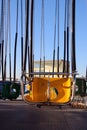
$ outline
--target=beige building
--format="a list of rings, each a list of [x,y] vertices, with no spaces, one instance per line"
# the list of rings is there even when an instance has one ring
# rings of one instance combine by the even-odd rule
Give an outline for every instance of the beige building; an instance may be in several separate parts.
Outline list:
[[[45,72],[53,72],[53,61],[51,60],[46,60],[45,63]],[[34,64],[34,72],[39,72],[40,70],[40,61],[35,61]],[[59,60],[59,72],[63,72],[63,60]],[[41,61],[41,72],[44,72],[44,63],[45,62]],[[54,71],[55,72],[57,72],[57,60],[55,60]],[[67,69],[67,62],[65,62],[65,72],[68,72],[66,71]],[[69,68],[69,67],[68,66],[68,68]],[[56,75],[55,76],[56,78]]]

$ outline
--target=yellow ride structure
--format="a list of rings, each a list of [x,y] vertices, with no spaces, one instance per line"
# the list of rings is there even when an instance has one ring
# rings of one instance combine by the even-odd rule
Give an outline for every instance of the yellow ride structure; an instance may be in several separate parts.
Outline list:
[[[73,79],[74,78],[66,77],[62,77],[54,78],[53,76],[53,78],[48,75],[48,77],[35,77],[31,79],[33,80],[30,80],[30,78],[24,75],[22,76],[24,76],[28,79],[29,83],[25,86],[25,94],[24,91],[24,84],[22,80],[21,79],[21,84],[22,96],[24,100],[24,101],[32,103],[43,103],[58,104],[65,104],[70,102],[73,98],[75,89],[75,85]],[[23,77],[22,78],[23,80]]]
[[[71,55],[71,67],[69,65],[70,61],[69,60],[69,41],[70,43],[69,37],[70,33],[69,32],[69,25],[67,25],[67,29],[65,24],[64,37],[66,37],[66,32],[67,34],[67,39],[64,39],[64,50],[65,48],[64,52],[67,50],[67,60],[65,59],[66,55],[65,57],[66,54],[64,53],[64,59],[63,61],[64,65],[63,70],[61,73],[58,68],[56,73],[54,70],[55,62],[55,50],[58,49],[59,51],[59,46],[58,44],[58,48],[55,49],[55,41],[54,43],[53,58],[53,62],[52,66],[53,68],[52,72],[46,72],[45,67],[45,55],[44,58],[44,69],[42,72],[41,69],[42,69],[41,64],[41,56],[40,59],[40,69],[38,72],[34,72],[34,64],[33,45],[33,21],[33,14],[34,4],[34,0],[31,0],[31,6],[30,25],[30,32],[31,36],[30,36],[29,59],[29,74],[25,73],[26,71],[26,61],[27,51],[28,31],[28,27],[26,27],[26,34],[25,55],[24,64],[22,72],[21,81],[21,91],[24,101],[31,103],[40,103],[57,104],[66,104],[70,102],[73,98],[75,90],[76,65],[75,60],[75,0],[72,0],[72,32]],[[70,10],[69,6],[70,3],[65,2],[67,4],[67,10],[64,12],[68,12],[68,15]],[[43,1],[45,0],[42,0],[42,15],[43,13],[44,4]],[[67,67],[66,71],[65,69],[65,62],[66,60]],[[57,60],[58,62],[57,67],[59,67],[59,59],[58,57]],[[24,79],[26,79],[27,84],[25,86]],[[67,14],[67,18],[68,22],[67,23],[69,23],[69,17]],[[27,16],[26,23],[28,23],[28,14]],[[71,68],[71,74],[70,75],[69,68]],[[57,55],[59,57],[59,52],[58,50]],[[55,13],[57,13],[57,7],[56,8]],[[67,48],[66,47],[66,40],[67,42]],[[59,3],[58,5],[58,10],[59,8]],[[54,41],[56,40],[54,36]],[[58,1],[56,0],[56,4]],[[40,31],[43,32],[44,30]],[[65,16],[66,18],[66,13]],[[55,18],[56,20],[56,15]],[[55,5],[57,6],[57,4]],[[64,22],[66,23],[66,21]],[[67,30],[67,32],[65,31]],[[42,44],[41,46],[43,46]],[[56,74],[56,78],[55,76]],[[71,8],[71,5],[70,6]],[[27,8],[28,10],[28,7]],[[59,15],[58,16],[59,18]]]

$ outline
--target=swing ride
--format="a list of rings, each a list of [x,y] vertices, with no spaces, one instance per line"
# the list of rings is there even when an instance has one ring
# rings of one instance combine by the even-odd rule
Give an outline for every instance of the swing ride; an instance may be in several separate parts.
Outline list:
[[[36,18],[35,15],[37,15],[37,8],[35,11],[35,0],[26,0],[25,2],[21,0],[19,4],[19,0],[16,1],[16,17],[15,22],[16,26],[15,30],[16,30],[15,34],[14,47],[14,57],[12,58],[11,55],[12,50],[11,49],[11,28],[10,24],[11,20],[10,12],[10,0],[9,0],[5,4],[3,0],[1,2],[1,11],[0,18],[1,16],[0,27],[1,25],[0,31],[1,35],[0,50],[0,71],[2,76],[2,80],[0,81],[1,87],[1,98],[2,98],[15,99],[19,96],[20,92],[20,87],[21,89],[21,93],[24,100],[25,101],[31,103],[42,103],[59,104],[63,104],[68,103],[73,100],[74,95],[77,96],[79,95],[83,97],[87,95],[87,79],[83,78],[84,77],[80,78],[76,77],[77,72],[76,71],[75,40],[75,0],[65,0],[64,19],[64,44],[62,44],[63,51],[63,57],[61,61],[60,58],[60,47],[61,49],[60,42],[60,4],[59,0],[55,0],[53,7],[53,14],[52,19],[54,23],[53,27],[53,35],[52,33],[53,41],[53,49],[52,47],[52,43],[49,48],[48,48],[47,43],[48,45],[48,40],[45,47],[46,37],[45,32],[47,31],[45,26],[46,26],[46,14],[47,16],[46,2],[45,0],[41,0],[40,3],[37,2],[41,10],[40,15],[39,21],[40,25],[40,33],[38,27],[37,28],[39,33],[41,34],[37,36],[40,37],[40,46],[38,40],[37,44],[34,38],[36,26],[38,26],[35,22]],[[21,44],[21,72],[22,70],[21,79],[21,88],[19,82],[18,80],[17,82],[16,70],[17,72],[17,48],[18,44],[17,43],[19,39],[18,38],[19,34],[18,25],[19,22],[20,21],[21,29],[21,40],[20,38]],[[7,65],[8,45],[9,47],[9,77],[10,81],[7,80]],[[36,61],[35,56],[35,46],[39,46],[37,51],[39,55],[40,52],[40,59]],[[49,52],[51,56],[51,60],[45,60],[47,59],[46,54],[47,49],[52,48]],[[12,69],[11,62],[12,64],[11,58],[12,60],[13,58],[13,79],[12,76]],[[19,21],[19,18],[19,13],[21,17],[22,18]],[[25,5],[25,10],[24,12],[24,7],[23,2],[26,6]],[[5,33],[5,39],[3,33]],[[50,64],[47,62],[51,61]],[[19,11],[19,6],[20,8],[20,13]],[[23,29],[23,27],[24,23],[25,25]],[[47,33],[48,37],[50,36]],[[51,23],[51,27],[52,25],[53,23]],[[25,32],[24,34],[24,30],[25,28]],[[23,36],[25,33],[25,37]],[[28,64],[28,68],[27,70],[27,66]],[[87,78],[87,73],[86,76]]]
[[[1,19],[0,24],[0,61],[1,59],[0,68],[0,73],[3,73],[1,74],[2,76],[2,80],[0,82],[0,98],[5,99],[11,99],[9,100],[15,99],[19,96],[20,92],[20,85],[18,81],[16,79],[16,54],[17,42],[18,26],[18,0],[17,3],[17,11],[16,26],[15,42],[14,55],[14,77],[12,81],[12,79],[11,70],[12,72],[11,59],[11,33],[10,12],[11,12],[10,9],[10,0],[9,0],[6,2],[2,0],[0,4],[1,4],[0,7],[1,5],[0,11],[1,11],[0,15]],[[8,49],[8,45],[9,47],[9,77],[7,80],[7,59]],[[4,35],[5,32],[5,37]],[[5,54],[4,52],[5,49]]]
[[[54,104],[58,105],[59,104],[64,104],[68,103],[73,99],[75,91],[76,73],[76,68],[75,49],[75,0],[72,0],[71,4],[68,0],[67,3],[65,0],[65,15],[64,34],[64,53],[63,70],[64,71],[60,72],[59,59],[59,42],[58,40],[57,52],[57,72],[54,71],[55,63],[55,47],[56,27],[57,25],[56,20],[58,16],[58,38],[59,40],[59,0],[56,0],[55,17],[54,36],[54,40],[53,57],[52,72],[46,71],[45,68],[46,63],[45,58],[45,53],[44,55],[43,66],[43,71],[41,71],[42,69],[42,58],[40,55],[40,61],[39,63],[40,67],[38,72],[35,72],[34,69],[34,59],[33,44],[34,46],[33,39],[33,33],[34,13],[34,0],[31,0],[30,5],[30,26],[28,24],[29,20],[28,15],[29,17],[28,11],[29,13],[29,0],[27,0],[26,3],[26,37],[25,48],[24,61],[21,79],[21,91],[23,100],[29,103],[45,103],[53,105]],[[71,15],[72,19],[72,33],[71,52],[71,65],[72,71],[70,74],[69,67],[69,42],[70,44],[69,37],[70,36],[69,29],[69,23],[70,17],[69,15]],[[41,49],[44,48],[44,42],[43,44],[44,38],[44,0],[42,0],[42,9],[41,28],[41,39],[43,39],[41,45]],[[26,73],[26,61],[28,41],[28,27],[30,27],[30,40],[29,51],[28,55],[29,59],[29,73]],[[72,8],[72,10],[70,10],[70,9],[70,5]],[[69,14],[70,11],[73,13]],[[67,54],[67,58],[66,60],[66,56]],[[67,62],[67,66],[66,64]]]
[[[84,77],[78,78],[80,77],[76,77],[76,67],[75,44],[75,0],[65,0],[65,8],[63,13],[64,15],[64,44],[62,44],[63,51],[63,57],[61,60],[60,55],[61,46],[60,41],[60,4],[59,0],[55,0],[53,5],[52,7],[54,12],[52,17],[51,17],[54,23],[54,25],[52,22],[51,25],[50,24],[51,20],[47,19],[48,16],[46,17],[47,9],[46,4],[49,4],[49,2],[42,0],[39,2],[37,2],[41,10],[40,12],[40,16],[41,17],[37,16],[37,12],[35,0],[26,0],[25,2],[21,0],[19,4],[19,0],[16,1],[16,11],[15,9],[16,15],[15,22],[16,26],[15,30],[16,30],[15,34],[14,47],[14,57],[11,57],[11,28],[10,24],[11,20],[10,12],[11,14],[10,5],[10,0],[7,1],[7,3],[2,0],[1,0],[0,11],[1,11],[0,16],[1,17],[0,24],[0,31],[1,35],[0,40],[0,72],[2,77],[0,83],[0,97],[4,99],[5,98],[11,99],[11,100],[18,97],[20,93],[20,87],[21,89],[21,93],[24,100],[25,101],[31,103],[39,103],[62,104],[69,103],[75,96],[79,96],[83,97],[87,95],[87,68],[86,71],[86,80]],[[17,79],[17,49],[18,43],[19,29],[18,24],[20,20],[20,22],[21,28],[20,26],[21,38],[20,37],[21,44],[21,73],[22,71],[21,78],[21,88],[19,82]],[[49,30],[47,30],[47,26],[51,26],[53,24],[53,28],[52,32],[53,42],[50,46],[49,49],[47,44],[49,44],[47,40],[50,36],[48,32],[47,36],[46,38],[45,32]],[[40,35],[37,36],[40,37],[40,41],[36,42],[34,37],[35,29],[37,29],[40,34]],[[38,46],[38,50],[36,50],[40,55],[39,60],[35,59],[36,55],[35,48],[37,46]],[[9,78],[7,78],[7,62],[9,62]],[[39,17],[40,28],[35,22],[36,20],[36,17]],[[52,56],[51,59],[47,58],[45,52],[48,51],[50,56]],[[13,59],[13,79],[12,76],[12,63],[11,59]],[[46,19],[48,20],[49,25],[46,25]],[[25,4],[25,12],[24,9],[24,5],[22,4]],[[19,14],[21,18],[19,21]],[[19,9],[20,7],[20,11],[19,13]],[[25,32],[24,34],[24,30],[25,28]],[[8,52],[8,48],[9,46],[9,50]],[[47,50],[51,49],[51,51]],[[9,55],[8,57],[8,53],[9,51]],[[25,25],[24,27],[22,26]],[[25,33],[25,38],[24,36]],[[8,59],[6,58],[9,57]],[[49,63],[50,60],[50,65]]]

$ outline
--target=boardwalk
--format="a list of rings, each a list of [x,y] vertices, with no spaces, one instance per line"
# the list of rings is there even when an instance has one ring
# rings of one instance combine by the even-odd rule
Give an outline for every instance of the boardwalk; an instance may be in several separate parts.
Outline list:
[[[5,101],[0,101],[0,130],[87,130],[87,110],[85,109],[72,109],[69,107],[64,106],[61,110],[57,107],[42,106],[41,108],[37,108],[37,107],[33,105],[29,105],[25,103],[22,101],[9,101],[3,102]]]

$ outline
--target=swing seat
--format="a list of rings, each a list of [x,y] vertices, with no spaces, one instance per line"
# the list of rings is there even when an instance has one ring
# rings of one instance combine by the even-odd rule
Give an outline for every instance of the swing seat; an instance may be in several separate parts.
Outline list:
[[[61,104],[68,103],[70,101],[71,97],[71,85],[72,79],[70,78],[41,78],[35,77],[32,83],[32,90],[31,90],[26,94],[24,96],[24,100],[28,101],[26,102],[39,103],[48,102],[48,101],[52,103],[56,103]]]

